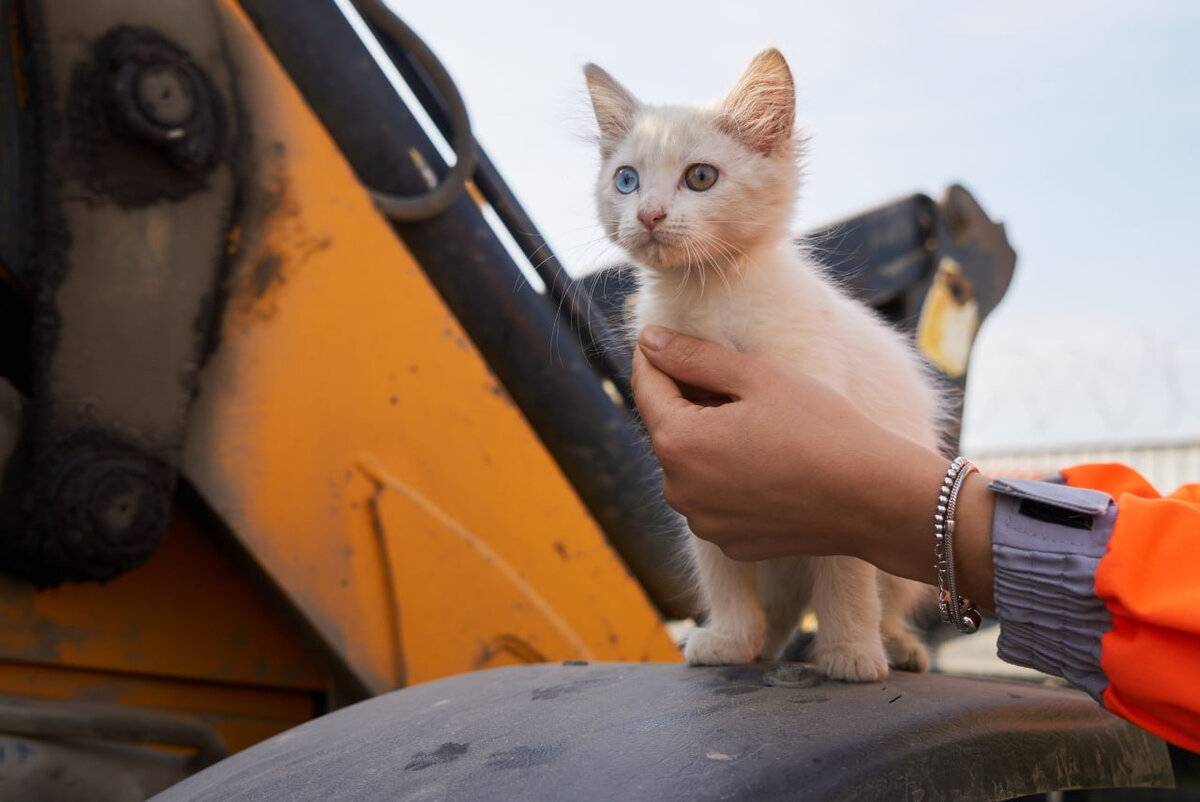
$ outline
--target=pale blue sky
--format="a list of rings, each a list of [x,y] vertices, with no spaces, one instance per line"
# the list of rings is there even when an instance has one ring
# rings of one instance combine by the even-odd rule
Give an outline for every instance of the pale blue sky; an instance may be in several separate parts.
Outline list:
[[[808,228],[913,190],[937,194],[951,181],[966,184],[993,217],[1004,220],[1019,255],[1017,278],[1005,302],[981,332],[972,369],[964,437],[967,447],[1040,442],[1109,442],[1200,434],[1200,3],[1172,0],[973,3],[925,2],[654,2],[618,0],[584,4],[545,0],[508,4],[444,0],[394,5],[439,55],[463,91],[478,137],[566,264],[576,271],[616,257],[599,242],[590,193],[597,158],[585,139],[592,125],[581,74],[582,63],[597,61],[646,101],[702,100],[723,94],[758,49],[775,44],[790,61],[798,85],[800,121],[812,138],[798,228]]]

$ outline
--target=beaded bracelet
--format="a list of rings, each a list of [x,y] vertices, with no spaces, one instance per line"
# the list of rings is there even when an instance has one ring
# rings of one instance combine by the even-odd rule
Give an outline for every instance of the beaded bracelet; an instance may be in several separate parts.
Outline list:
[[[938,499],[938,504],[934,519],[935,555],[938,580],[938,600],[941,617],[944,622],[953,622],[959,631],[967,634],[975,632],[981,623],[981,617],[973,603],[958,594],[953,559],[953,536],[955,528],[955,512],[958,495],[968,475],[978,470],[972,463],[960,456],[951,463],[943,480]]]

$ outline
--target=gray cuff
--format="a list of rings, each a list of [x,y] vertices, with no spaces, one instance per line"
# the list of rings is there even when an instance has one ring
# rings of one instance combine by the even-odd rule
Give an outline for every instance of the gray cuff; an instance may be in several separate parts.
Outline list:
[[[997,651],[1000,659],[1064,678],[1099,700],[1109,681],[1100,666],[1101,636],[1112,628],[1111,615],[1094,591],[1095,572],[1113,530],[1118,508],[1108,494],[1095,490],[1068,487],[1061,482],[998,478],[988,484],[997,495],[993,528],[994,592],[995,610],[1001,622]]]

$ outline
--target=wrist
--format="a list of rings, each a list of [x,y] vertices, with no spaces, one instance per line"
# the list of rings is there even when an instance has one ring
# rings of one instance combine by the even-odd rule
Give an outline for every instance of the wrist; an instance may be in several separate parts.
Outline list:
[[[955,569],[957,581],[962,595],[970,599],[979,607],[993,609],[994,577],[992,554],[992,526],[995,508],[995,496],[988,488],[988,479],[981,474],[975,473],[968,477],[960,493],[955,534]]]
[[[896,454],[884,463],[891,467],[868,487],[875,503],[863,505],[871,510],[855,542],[852,555],[871,563],[887,573],[936,586],[934,520],[939,493],[949,460],[936,453],[905,441],[896,445]],[[971,473],[964,482],[957,501],[954,550],[956,578],[960,593],[981,607],[993,608],[993,574],[991,554],[991,536],[994,496],[987,488],[987,479],[978,473]]]

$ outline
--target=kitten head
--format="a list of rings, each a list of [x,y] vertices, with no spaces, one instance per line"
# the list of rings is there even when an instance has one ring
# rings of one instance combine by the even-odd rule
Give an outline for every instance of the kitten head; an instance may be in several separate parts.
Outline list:
[[[596,195],[600,219],[608,237],[644,266],[659,272],[694,268],[719,270],[750,250],[777,242],[787,236],[796,188],[799,145],[793,135],[795,100],[792,76],[780,51],[768,48],[756,56],[734,89],[723,100],[699,106],[654,106],[643,104],[601,68],[589,63],[584,69],[599,130],[601,166]]]

